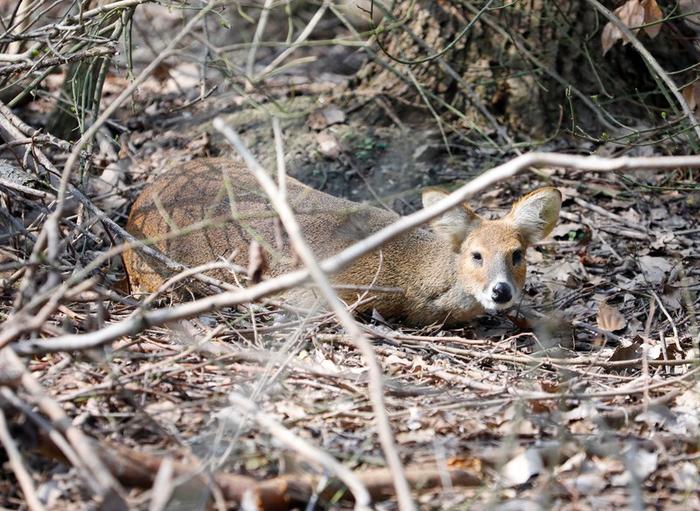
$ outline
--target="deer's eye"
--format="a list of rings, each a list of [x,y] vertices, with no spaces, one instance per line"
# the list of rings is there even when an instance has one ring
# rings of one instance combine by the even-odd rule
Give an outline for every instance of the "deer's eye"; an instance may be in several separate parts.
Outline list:
[[[518,249],[519,250],[515,250],[512,254],[512,261],[513,265],[519,265],[522,261],[522,251]]]
[[[481,253],[477,252],[473,252],[472,254],[472,258],[475,263],[480,266],[482,264],[483,260]]]

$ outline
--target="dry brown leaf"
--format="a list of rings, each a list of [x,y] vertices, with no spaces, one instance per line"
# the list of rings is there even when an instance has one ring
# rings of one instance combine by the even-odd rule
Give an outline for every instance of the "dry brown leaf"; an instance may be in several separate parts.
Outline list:
[[[608,360],[609,362],[613,362],[635,360],[641,358],[643,353],[640,344],[632,342],[628,344],[624,343],[616,348],[611,356]]]
[[[645,18],[645,10],[639,0],[629,0],[613,12],[628,28],[630,28],[635,35],[639,30],[639,28],[633,28],[644,24]],[[601,41],[603,49],[603,56],[607,53],[618,40],[624,40],[623,45],[628,42],[619,29],[612,22],[608,22],[604,28],[601,37]]]
[[[642,3],[644,10],[644,24],[654,23],[663,20],[663,13],[659,7],[656,0],[643,0]],[[644,27],[644,32],[652,39],[657,36],[663,24],[659,23],[651,26]]]
[[[266,258],[261,246],[257,241],[253,240],[250,245],[249,250],[249,259],[247,271],[250,279],[253,283],[261,282],[263,274],[267,268],[267,263]]]
[[[333,105],[328,105],[328,106],[317,109],[311,112],[307,120],[307,123],[311,129],[318,130],[324,129],[334,124],[344,123],[346,118],[344,111]]]
[[[658,466],[658,453],[646,451],[642,449],[626,453],[627,459],[631,458],[630,462],[623,473],[610,478],[610,483],[613,486],[627,486],[634,481],[645,481],[651,474],[655,472]]]
[[[316,135],[316,140],[318,144],[318,148],[321,153],[324,156],[330,159],[337,159],[340,155],[342,149],[340,143],[335,135],[327,131],[322,131]]]
[[[210,145],[210,138],[209,134],[205,132],[201,136],[197,137],[190,141],[187,145],[187,150],[194,156],[206,156],[209,151]]]
[[[546,401],[534,401],[530,403],[530,410],[535,414],[553,413],[556,410],[558,405],[552,402]]]
[[[608,259],[606,258],[589,254],[587,251],[579,256],[581,262],[584,266],[593,267],[601,267],[607,265]]]
[[[474,457],[459,456],[455,456],[447,460],[447,466],[451,469],[460,469],[469,470],[480,475],[483,471],[483,463],[481,459]]]
[[[148,404],[144,407],[144,411],[150,416],[150,418],[162,426],[162,427],[171,428],[179,421],[182,416],[182,410],[175,404],[169,401],[159,401]]]
[[[645,16],[644,8],[638,0],[629,0],[619,8],[614,11],[619,17],[622,22],[636,34],[639,29],[633,28],[643,24],[644,24]]]
[[[626,321],[624,317],[616,308],[605,303],[600,303],[597,319],[598,327],[609,332],[613,332],[624,329],[626,326]]]
[[[585,473],[574,477],[564,483],[567,488],[570,488],[578,494],[589,495],[595,495],[600,494],[607,485],[608,484],[606,480],[601,474],[595,473]]]
[[[162,62],[156,66],[151,73],[151,76],[158,80],[162,82],[170,78],[170,71],[174,66],[166,62]]]
[[[543,391],[549,393],[557,393],[561,390],[558,382],[550,380],[544,380],[540,382],[540,386]]]
[[[691,111],[695,111],[695,110],[700,103],[700,84],[697,82],[688,85],[682,89],[682,94],[688,105]]]
[[[609,51],[617,40],[621,38],[622,34],[610,21],[604,26],[601,37],[602,51],[603,56]]]
[[[667,259],[662,257],[646,256],[639,257],[638,263],[644,279],[651,285],[660,285],[666,278],[669,273],[673,268],[673,264]]]

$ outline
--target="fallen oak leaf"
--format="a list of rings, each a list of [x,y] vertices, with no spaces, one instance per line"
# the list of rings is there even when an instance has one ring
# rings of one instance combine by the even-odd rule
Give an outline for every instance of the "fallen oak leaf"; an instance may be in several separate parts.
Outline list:
[[[673,264],[666,259],[668,258],[649,256],[643,256],[639,258],[638,263],[644,279],[650,284],[656,286],[660,285],[673,268]]]
[[[524,316],[519,316],[506,314],[507,319],[521,331],[528,331],[532,330],[532,318],[528,318]]]
[[[457,469],[468,470],[475,474],[482,475],[484,470],[483,462],[479,457],[455,456],[448,459],[446,464],[449,469]]]
[[[695,110],[700,103],[700,86],[697,81],[693,83],[689,84],[682,89],[682,94],[687,103],[691,111],[695,111]]]
[[[333,160],[337,159],[342,151],[341,145],[337,138],[334,134],[327,131],[322,131],[316,135],[316,139],[320,153],[327,158]]]
[[[344,123],[346,119],[345,113],[337,107],[333,105],[329,105],[315,110],[310,114],[307,120],[307,123],[311,129],[318,130],[322,130],[334,124]]]
[[[641,483],[647,479],[650,475],[656,471],[658,464],[658,453],[640,449],[634,451],[630,450],[624,453],[624,458],[626,462],[626,470],[621,474],[610,478],[610,484],[613,486],[626,486],[633,482]]]
[[[618,346],[608,360],[610,362],[636,360],[642,358],[643,352],[640,344],[636,342],[625,342]]]
[[[540,383],[540,387],[544,392],[551,393],[557,393],[561,391],[559,383],[553,380],[541,380]]]
[[[615,12],[626,26],[631,29],[634,34],[637,34],[639,30],[637,27],[645,22],[645,13],[644,8],[638,0],[629,0],[619,8],[615,10]]]
[[[645,18],[645,10],[639,0],[629,0],[613,12],[624,25],[631,29],[634,34],[638,34],[639,28],[634,28],[644,24]],[[604,28],[601,36],[601,40],[604,56],[618,40],[623,40],[623,44],[629,42],[616,25],[609,21]]]
[[[597,317],[597,323],[598,327],[608,332],[615,332],[624,329],[627,323],[623,315],[615,307],[611,306],[604,302],[599,305]]]
[[[601,37],[602,52],[603,56],[609,51],[617,40],[621,39],[622,35],[620,31],[609,21],[604,27],[602,32]]]
[[[602,257],[594,255],[589,254],[587,248],[589,247],[583,247],[578,254],[580,262],[585,266],[590,267],[603,267],[607,265],[609,259]]]
[[[644,24],[647,25],[651,23],[656,23],[649,26],[645,26],[643,29],[646,34],[652,39],[656,37],[661,29],[662,24],[657,22],[663,21],[663,13],[659,7],[656,0],[643,0],[642,3],[644,10]]]

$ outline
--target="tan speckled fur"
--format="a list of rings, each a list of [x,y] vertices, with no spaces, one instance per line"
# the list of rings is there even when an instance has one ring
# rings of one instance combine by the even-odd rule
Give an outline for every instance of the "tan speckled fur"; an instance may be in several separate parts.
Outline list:
[[[492,221],[483,219],[465,206],[447,213],[433,223],[433,231],[420,227],[387,243],[378,251],[365,255],[332,279],[336,285],[370,286],[376,276],[375,287],[400,288],[403,293],[372,292],[373,301],[363,309],[375,308],[386,317],[402,318],[408,323],[422,325],[436,322],[463,323],[484,311],[476,296],[482,293],[492,277],[490,260],[498,260],[498,269],[508,268],[517,291],[521,290],[525,279],[525,263],[514,267],[507,259],[514,249],[524,250],[533,239],[532,233],[518,225],[513,212],[501,220]],[[248,170],[241,164],[231,160],[209,158],[183,164],[164,173],[147,186],[133,205],[127,226],[128,231],[140,239],[156,239],[195,224],[206,226],[157,242],[155,246],[174,260],[190,266],[199,265],[235,254],[233,261],[246,267],[251,239],[257,239],[265,251],[269,270],[265,276],[274,276],[299,267],[284,235],[281,249],[276,242],[279,234],[271,207]],[[314,190],[288,177],[288,200],[302,227],[305,237],[319,258],[330,257],[355,242],[395,221],[399,215],[371,206],[352,202]],[[123,256],[133,291],[153,292],[170,276],[161,265],[135,251],[129,251]],[[355,289],[339,289],[339,295],[348,303],[353,303],[362,292]],[[424,204],[430,204],[445,194],[431,189],[424,194]],[[483,264],[476,268],[471,254],[477,249],[483,252]],[[211,275],[233,283],[232,275],[224,271],[214,271]],[[560,198],[559,192],[550,187],[532,193],[543,193]],[[290,299],[309,300],[308,292],[288,295]],[[538,220],[546,223],[547,234],[557,219]]]

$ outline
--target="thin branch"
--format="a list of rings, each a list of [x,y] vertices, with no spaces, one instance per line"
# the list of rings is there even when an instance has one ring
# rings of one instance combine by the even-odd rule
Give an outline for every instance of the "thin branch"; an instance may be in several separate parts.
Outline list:
[[[206,5],[174,36],[170,42],[130,84],[121,94],[110,103],[92,125],[85,132],[74,146],[64,166],[58,191],[58,202],[55,215],[60,216],[73,169],[77,162],[83,147],[89,143],[100,128],[111,116],[135,91],[152,73],[175,49],[182,39],[187,36],[197,23],[222,2],[220,0],[213,0]]]
[[[332,288],[330,281],[317,261],[310,247],[304,239],[302,231],[290,206],[281,196],[273,180],[252,155],[236,133],[227,126],[222,119],[218,118],[212,123],[240,153],[261,187],[268,196],[272,205],[289,235],[290,241],[296,253],[308,269],[311,276],[318,286],[321,293],[362,354],[368,367],[369,379],[369,393],[377,424],[379,438],[390,470],[394,477],[399,509],[409,511],[416,509],[411,496],[410,489],[403,473],[403,468],[395,444],[390,422],[387,415],[383,391],[383,373],[369,340]]]
[[[88,11],[83,12],[80,16],[82,19],[91,18],[110,11],[132,7],[151,1],[152,0],[120,0],[112,3],[105,4]],[[73,17],[68,19],[76,20],[79,18]]]
[[[678,350],[682,351],[679,337],[677,328],[675,323],[673,319],[664,305],[662,301],[656,292],[652,290],[652,294],[659,306],[663,313],[666,317],[670,324],[672,328],[675,343]],[[663,335],[663,332],[660,333]]]
[[[269,17],[271,6],[274,0],[265,0],[261,11],[248,55],[246,67],[246,75],[252,80],[254,73],[255,59],[257,51]]]
[[[597,0],[587,0],[618,29],[639,53],[642,57],[664,83],[675,98],[688,120],[696,135],[697,141],[700,142],[700,126],[688,104],[676,85],[673,81],[653,56],[626,25],[606,7]]]
[[[119,484],[95,454],[88,439],[79,428],[75,426],[58,403],[46,393],[43,387],[25,367],[22,362],[11,349],[2,349],[4,362],[15,372],[21,374],[20,381],[22,386],[33,398],[42,412],[47,415],[68,441],[77,455],[79,463],[78,467],[93,491],[103,502],[105,506],[115,509],[128,509],[121,494],[122,490]]]
[[[115,54],[117,49],[108,44],[106,47],[96,47],[64,57],[54,57],[42,59],[32,62],[13,64],[0,67],[0,76],[10,75],[16,72],[31,70],[55,66],[98,57],[102,57]]]
[[[293,43],[264,68],[260,75],[254,78],[253,82],[259,81],[271,73],[293,52],[307,39],[323,16],[329,5],[329,0],[323,0],[322,4],[313,16],[304,29]]]
[[[197,274],[219,269],[226,269],[233,270],[232,263],[225,261],[215,261],[183,270],[171,277],[160,285],[158,289],[150,294],[141,304],[142,307],[147,306],[160,296],[167,290],[176,284],[190,277],[195,277]],[[237,286],[227,285],[224,289],[232,290],[237,288]]]
[[[7,426],[7,422],[4,414],[2,408],[0,408],[0,442],[3,446],[12,469],[22,490],[23,495],[28,508],[32,511],[43,511],[44,507],[41,503],[38,497],[31,477],[23,463],[21,454]]]
[[[237,414],[241,413],[249,416],[262,427],[266,429],[274,438],[303,457],[312,462],[321,465],[324,469],[338,477],[354,495],[356,511],[370,510],[371,498],[365,486],[352,471],[325,452],[293,433],[268,415],[259,410],[254,402],[236,393],[232,393],[228,397]]]
[[[680,167],[700,168],[700,156],[635,157],[607,158],[596,156],[582,156],[554,153],[528,153],[487,171],[431,206],[404,217],[368,237],[354,244],[319,265],[325,273],[334,273],[346,267],[357,258],[379,247],[384,243],[400,234],[425,223],[454,207],[481,191],[530,167],[558,167],[601,172],[635,169],[640,170],[653,170],[676,169]],[[61,336],[51,339],[26,341],[12,345],[19,355],[27,356],[44,353],[79,350],[93,348],[127,335],[135,334],[151,326],[157,326],[171,321],[194,317],[213,310],[249,302],[303,283],[309,276],[308,270],[299,270],[276,277],[242,290],[222,293],[169,308],[143,312],[132,318],[114,323],[96,332]],[[14,340],[17,336],[3,331],[0,335],[0,347]]]
[[[320,478],[311,475],[293,474],[258,481],[252,477],[223,472],[207,475],[195,459],[190,458],[186,462],[170,461],[174,479],[186,478],[201,485],[210,486],[213,481],[230,504],[241,504],[244,500],[255,503],[260,511],[276,511],[296,509],[310,501],[319,487]],[[93,449],[121,483],[127,487],[154,488],[157,475],[169,458],[162,458],[142,450],[136,451],[121,445],[111,443],[92,441]],[[406,473],[412,487],[423,490],[442,487],[447,480],[453,487],[477,487],[484,483],[480,477],[470,471],[458,468],[441,469],[432,464],[425,464],[408,467]],[[391,474],[384,468],[355,471],[353,475],[368,491],[372,498],[379,500],[393,494]],[[322,489],[321,498],[328,503],[336,502],[338,492],[345,490],[337,481],[332,480]],[[56,453],[47,438],[40,435],[39,440],[42,450],[50,454]]]

